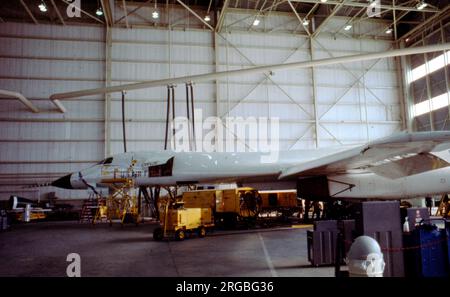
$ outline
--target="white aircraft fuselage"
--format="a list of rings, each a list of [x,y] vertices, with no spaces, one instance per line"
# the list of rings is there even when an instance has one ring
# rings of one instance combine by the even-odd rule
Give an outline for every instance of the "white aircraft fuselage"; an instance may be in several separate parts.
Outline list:
[[[279,178],[281,172],[289,167],[325,157],[349,149],[341,147],[330,149],[295,150],[280,152],[277,160],[267,163],[261,163],[261,157],[266,153],[250,152],[237,153],[215,152],[210,153],[162,151],[148,152],[131,152],[116,155],[88,168],[61,178],[51,184],[55,186],[70,189],[87,189],[91,187],[107,186],[107,181],[123,178],[132,178],[137,186],[166,186],[205,183],[237,183],[243,186],[252,186],[258,189],[296,189],[299,181],[309,176],[299,176],[283,179]],[[381,176],[366,170],[355,170],[341,174],[325,175],[327,185],[330,198],[341,199],[406,199],[450,192],[450,166],[438,169],[394,179]],[[440,153],[440,157],[446,160],[450,160],[450,152],[446,150]]]

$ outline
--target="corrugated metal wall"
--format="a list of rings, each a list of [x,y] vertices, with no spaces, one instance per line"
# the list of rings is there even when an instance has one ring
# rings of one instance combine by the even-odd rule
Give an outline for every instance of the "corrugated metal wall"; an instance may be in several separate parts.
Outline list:
[[[43,112],[33,115],[17,101],[2,99],[0,114],[0,175],[4,198],[9,193],[5,185],[28,183],[32,180],[40,182],[77,170],[103,158],[105,152],[118,153],[123,151],[122,137],[120,93],[111,94],[111,121],[105,124],[105,96],[93,96],[62,101],[69,111],[65,114],[59,113],[47,98],[52,93],[105,86],[106,77],[105,28],[92,26],[55,26],[7,23],[0,26],[0,88],[18,91],[30,98]],[[395,67],[391,59],[324,67],[277,72],[270,76],[235,77],[219,81],[194,84],[196,107],[202,109],[203,116],[259,116],[280,117],[280,149],[309,148],[358,143],[387,135],[401,128],[400,105]],[[337,17],[329,22],[321,34],[311,42],[303,35],[281,32],[279,28],[296,30],[295,16],[286,17],[275,14],[263,20],[265,33],[255,32],[242,22],[231,25],[238,17],[231,12],[226,15],[222,34],[204,30],[170,30],[154,28],[112,28],[111,43],[111,85],[233,69],[265,64],[282,63],[344,55],[388,50],[392,44],[388,41],[360,38],[329,33],[346,24],[346,19]],[[145,90],[131,91],[126,94],[126,107],[128,150],[157,150],[163,148],[167,90],[165,86]],[[177,115],[185,115],[185,86],[176,86]],[[368,21],[352,29],[364,32],[383,27],[383,23]],[[57,191],[59,198],[70,198],[86,196],[85,192]],[[56,190],[51,188],[40,188],[40,194]],[[28,174],[43,176],[39,179],[26,178]],[[105,137],[110,137],[110,143],[105,143]]]
[[[30,112],[16,100],[2,98],[0,112],[0,185],[10,185],[25,186],[33,182],[39,183],[49,181],[69,172],[75,171],[103,158],[104,134],[104,101],[101,95],[63,101],[68,113],[61,114],[47,98],[55,92],[63,92],[78,89],[99,87],[104,86],[104,31],[103,27],[85,26],[63,26],[2,23],[0,27],[0,88],[19,92],[28,98],[40,109],[42,113],[35,114]],[[57,190],[59,197],[70,197],[85,196],[86,193]],[[9,196],[8,186],[0,194],[3,199]],[[40,193],[56,190],[42,188]]]

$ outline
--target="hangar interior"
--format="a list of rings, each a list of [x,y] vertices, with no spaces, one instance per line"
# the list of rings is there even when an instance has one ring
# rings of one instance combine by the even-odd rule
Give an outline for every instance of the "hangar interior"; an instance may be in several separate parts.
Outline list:
[[[448,1],[384,0],[380,1],[298,0],[133,0],[68,1],[64,0],[20,0],[16,1],[2,1],[0,15],[0,89],[21,93],[23,100],[0,91],[0,200],[5,201],[14,195],[34,200],[44,200],[50,197],[79,206],[90,196],[89,190],[71,190],[52,187],[48,183],[71,172],[77,172],[110,156],[123,152],[122,93],[119,92],[56,100],[49,99],[52,94],[223,71],[237,70],[252,67],[381,52],[450,42],[450,6]],[[228,117],[279,118],[279,150],[309,149],[350,146],[369,142],[402,131],[450,131],[450,51],[429,53],[320,66],[244,76],[228,77],[194,84],[196,116],[204,118],[215,117],[224,121]],[[167,86],[125,91],[125,123],[127,151],[154,151],[164,149],[167,100]],[[174,87],[176,115],[185,116],[186,92],[183,83]],[[258,244],[258,239],[244,233],[240,242],[224,237],[228,246],[239,249]],[[329,275],[331,270],[315,268],[307,271],[296,269],[294,275]],[[198,271],[183,261],[179,275],[204,275],[206,271]],[[265,237],[274,248],[277,241],[285,240],[283,230]],[[295,235],[305,243],[304,251],[296,251],[292,257],[306,257],[306,233]],[[138,241],[152,233],[132,228],[133,237]],[[251,151],[258,150],[249,139],[235,139]],[[288,260],[281,257],[284,251],[278,251],[273,261],[288,267]],[[212,275],[231,274],[231,270],[209,271]],[[201,243],[193,240],[186,249],[195,250]],[[211,249],[221,250],[219,242],[209,242]],[[247,269],[243,275],[261,275],[256,270]],[[91,275],[102,275],[100,268],[92,267]],[[125,272],[115,271],[109,274],[136,273],[129,268]],[[36,275],[36,271],[23,270],[24,275]],[[286,267],[279,275],[292,275]],[[54,275],[63,263],[47,273]],[[116,242],[127,240],[121,232]],[[422,198],[413,203],[425,207]],[[380,14],[374,16],[369,13],[377,8]],[[202,129],[203,138],[210,131]],[[144,246],[140,241],[133,249]],[[176,273],[168,269],[167,276]],[[291,238],[289,244],[296,245]]]

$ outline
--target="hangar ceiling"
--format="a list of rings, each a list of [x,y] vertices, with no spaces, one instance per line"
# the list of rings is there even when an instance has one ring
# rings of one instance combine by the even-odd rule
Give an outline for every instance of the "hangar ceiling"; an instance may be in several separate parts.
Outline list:
[[[329,21],[330,17],[337,16],[350,17],[349,23],[358,22],[368,18],[366,11],[370,6],[372,0],[270,0],[172,0],[168,1],[138,0],[131,1],[125,0],[99,0],[95,1],[77,0],[81,5],[81,17],[68,17],[65,13],[70,0],[19,0],[17,1],[3,1],[0,13],[0,22],[26,22],[60,24],[98,23],[98,24],[129,27],[128,19],[132,16],[138,17],[141,22],[135,22],[132,26],[175,27],[186,26],[191,28],[196,26],[205,27],[203,23],[187,23],[181,22],[175,23],[167,17],[166,10],[183,7],[192,10],[202,17],[210,15],[208,22],[219,32],[222,27],[222,20],[225,14],[242,10],[251,10],[256,17],[266,17],[271,14],[279,12],[293,14],[302,19],[314,19],[315,27],[319,28]],[[380,4],[380,12],[377,18],[390,21],[396,38],[400,38],[412,30],[422,25],[424,21],[443,13],[448,7],[449,1],[427,0],[425,8],[420,6],[423,1],[419,0],[377,0]],[[161,18],[153,19],[150,13],[142,13],[147,8],[156,8],[161,14]],[[37,6],[43,2],[49,11],[43,13]],[[97,8],[101,8],[105,13],[101,15],[96,14]],[[257,30],[250,26],[248,30]],[[339,29],[344,30],[345,27]]]

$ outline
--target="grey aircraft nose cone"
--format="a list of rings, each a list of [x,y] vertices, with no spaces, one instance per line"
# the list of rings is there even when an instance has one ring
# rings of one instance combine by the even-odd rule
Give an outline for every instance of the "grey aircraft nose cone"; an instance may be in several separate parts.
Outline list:
[[[73,189],[72,185],[71,185],[70,181],[72,174],[68,174],[68,175],[62,177],[52,182],[51,185],[59,188],[68,189]]]

